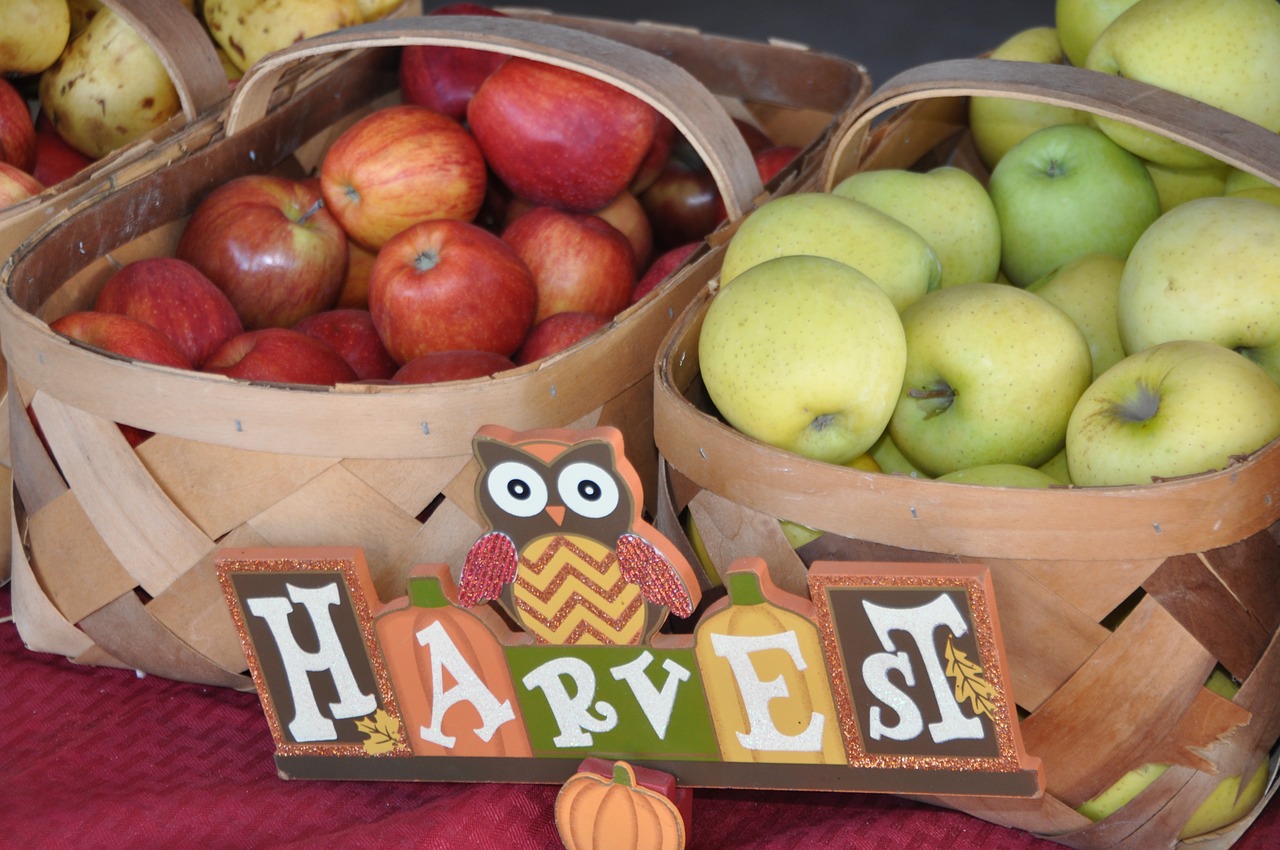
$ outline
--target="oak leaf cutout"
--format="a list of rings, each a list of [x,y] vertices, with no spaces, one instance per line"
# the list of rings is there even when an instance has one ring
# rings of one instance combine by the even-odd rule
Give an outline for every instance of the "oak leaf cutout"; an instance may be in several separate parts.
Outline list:
[[[963,706],[968,701],[976,715],[984,714],[994,722],[997,692],[994,687],[986,681],[982,666],[970,660],[965,652],[955,647],[951,636],[948,636],[945,652],[946,663],[945,674],[954,681],[954,696],[959,705]]]
[[[400,744],[400,723],[398,719],[390,715],[383,709],[379,708],[374,714],[356,721],[356,728],[367,736],[363,744],[366,753],[373,755],[384,754],[393,750]]]

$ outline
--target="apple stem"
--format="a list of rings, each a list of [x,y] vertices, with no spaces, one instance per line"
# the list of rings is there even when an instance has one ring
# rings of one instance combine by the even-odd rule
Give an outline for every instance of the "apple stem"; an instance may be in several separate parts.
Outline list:
[[[1135,423],[1146,422],[1155,416],[1160,406],[1160,395],[1158,390],[1149,386],[1144,382],[1140,382],[1133,393],[1122,401],[1112,404],[1110,413],[1123,420]]]
[[[299,225],[305,225],[309,219],[314,215],[324,206],[324,202],[322,198],[315,201],[303,214],[296,222]]]
[[[927,402],[938,402],[929,404],[923,419],[928,420],[945,412],[954,402],[956,394],[953,388],[945,382],[940,382],[932,386],[923,388],[912,388],[907,391],[908,397]]]

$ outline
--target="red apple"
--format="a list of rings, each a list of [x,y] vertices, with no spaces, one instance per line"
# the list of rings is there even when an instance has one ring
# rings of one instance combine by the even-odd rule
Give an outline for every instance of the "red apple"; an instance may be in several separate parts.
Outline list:
[[[489,176],[479,145],[459,122],[423,106],[403,104],[378,109],[343,132],[326,153],[320,167],[321,187],[327,206],[353,240],[373,249],[380,248],[391,236],[420,221],[446,218],[471,222],[483,205]]]
[[[263,328],[242,333],[224,342],[204,363],[202,370],[244,380],[299,384],[330,385],[357,381],[357,374],[336,350],[320,340],[294,330],[282,328]]]
[[[759,151],[774,146],[773,142],[761,128],[739,117],[733,117],[733,122],[750,150],[753,154]]]
[[[36,178],[24,171],[6,162],[0,162],[0,209],[13,205],[41,192],[44,188]]]
[[[44,186],[54,186],[76,174],[93,163],[94,160],[69,145],[57,132],[45,113],[41,112],[35,122],[36,131],[35,140],[35,163],[32,173]]]
[[[158,256],[129,262],[109,277],[95,300],[94,309],[103,312],[124,314],[154,326],[170,339],[196,368],[222,343],[243,331],[242,323],[229,299],[219,288],[193,265],[173,257]]]
[[[266,175],[249,175],[233,179],[215,189],[199,203],[182,232],[175,255],[197,267],[227,295],[246,329],[291,326],[304,316],[333,306],[343,284],[348,258],[347,238],[315,189],[298,180]]]
[[[654,243],[653,229],[647,214],[637,198],[631,191],[625,191],[602,209],[598,210],[595,214],[612,225],[626,236],[631,245],[638,273],[646,267],[651,259]]]
[[[493,352],[468,350],[434,352],[418,356],[404,364],[393,376],[392,382],[399,384],[424,384],[484,377],[514,368],[515,364],[510,358]]]
[[[368,309],[343,308],[320,312],[303,318],[294,326],[294,330],[321,340],[336,350],[348,362],[360,380],[390,378],[399,366],[390,356],[377,333]]]
[[[511,247],[493,234],[473,224],[448,218],[418,223],[390,239],[379,252],[370,275],[369,307],[376,329],[394,360],[402,364],[429,352],[452,350],[485,350],[508,356],[515,351],[532,325],[537,296],[530,270]]]
[[[369,277],[376,254],[376,252],[350,240],[348,246],[349,250],[348,263],[343,285],[335,306],[341,308],[351,307],[364,309],[368,308],[368,299]]]
[[[49,328],[57,333],[111,353],[136,360],[178,368],[192,369],[194,365],[165,334],[155,327],[141,320],[122,314],[93,311],[81,311],[67,314],[51,323]],[[130,445],[135,447],[151,436],[151,432],[121,423],[120,430]],[[32,418],[40,434],[39,424],[32,411]]]
[[[536,324],[514,357],[516,364],[524,365],[554,354],[571,346],[600,329],[608,326],[612,320],[610,316],[587,312],[564,312],[551,315]]]
[[[664,115],[658,112],[653,143],[641,164],[629,188],[632,193],[637,195],[649,187],[663,171],[673,152],[678,134],[676,126]]]
[[[575,71],[514,56],[489,75],[468,106],[468,122],[493,172],[517,195],[537,203],[579,212],[601,209],[630,185],[653,144],[658,114],[651,106],[622,89]]]
[[[425,106],[461,122],[465,118],[467,106],[475,92],[487,77],[508,58],[505,54],[468,48],[423,45],[406,45],[402,51],[399,67],[399,81],[403,102]],[[463,15],[506,16],[502,12],[477,4],[455,3],[432,10],[428,15]]]
[[[654,183],[638,197],[651,223],[656,249],[663,251],[687,243],[704,239],[715,227],[719,219],[717,208],[722,204],[719,191],[711,174],[692,150],[688,148],[686,156],[678,153],[670,158],[666,167]],[[685,150],[685,145],[677,145],[677,151]]]
[[[516,219],[501,235],[530,269],[537,289],[537,308],[534,323],[558,312],[594,312],[611,317],[627,306],[636,280],[635,261],[630,243],[622,233],[597,215],[566,212],[548,207],[538,207]]]
[[[633,289],[631,304],[637,303],[662,283],[677,269],[701,246],[703,242],[697,241],[670,249],[657,257],[650,265]]]
[[[0,160],[29,173],[34,169],[36,140],[35,125],[29,105],[13,84],[0,76]]]
[[[800,151],[798,146],[772,146],[753,152],[753,159],[762,183],[766,185],[774,177],[793,161]],[[717,209],[717,226],[727,220],[727,212],[722,196],[717,195],[716,205]]]

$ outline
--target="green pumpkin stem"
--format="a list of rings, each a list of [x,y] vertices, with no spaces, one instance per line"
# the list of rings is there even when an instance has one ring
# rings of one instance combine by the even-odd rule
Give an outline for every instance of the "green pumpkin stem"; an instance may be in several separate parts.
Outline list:
[[[634,776],[631,768],[626,762],[618,761],[613,765],[613,783],[627,787],[633,787],[634,783]]]
[[[445,594],[438,576],[414,576],[409,578],[408,589],[408,594],[411,604],[416,607],[433,608],[448,607],[451,603]]]
[[[743,571],[727,573],[725,585],[732,604],[737,605],[756,605],[766,603],[766,599],[761,586],[761,577],[755,571]]]

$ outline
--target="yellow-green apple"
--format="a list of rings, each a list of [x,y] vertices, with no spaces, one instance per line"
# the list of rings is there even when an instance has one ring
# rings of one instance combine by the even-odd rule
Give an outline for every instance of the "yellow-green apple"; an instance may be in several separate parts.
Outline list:
[[[24,171],[33,172],[35,164],[36,132],[31,110],[22,94],[6,79],[0,76],[0,161],[6,162]]]
[[[99,291],[94,302],[94,310],[127,315],[154,326],[173,342],[197,369],[213,351],[226,340],[244,331],[242,323],[226,294],[192,264],[174,257],[156,256],[131,261],[112,274]]]
[[[494,173],[518,196],[535,203],[588,213],[603,207],[629,187],[653,144],[659,115],[653,107],[628,92],[580,72],[514,56],[491,73],[470,101],[467,114],[469,126]]]
[[[1144,162],[1152,178],[1158,193],[1162,212],[1167,211],[1178,205],[1197,198],[1224,194],[1228,167],[1221,163],[1200,167],[1190,168],[1174,167],[1152,162]]]
[[[457,350],[434,352],[418,356],[401,366],[392,377],[393,383],[406,384],[428,384],[485,377],[514,368],[516,364],[508,357],[490,351]]]
[[[1140,235],[1160,214],[1159,197],[1151,177],[1141,161],[1094,127],[1074,124],[1046,128],[1030,135],[1007,153],[992,172],[988,188],[1001,225],[1002,269],[1014,284],[1025,286],[1076,257],[1089,253],[1109,253],[1124,258]]]
[[[887,429],[875,442],[868,451],[868,455],[885,474],[900,474],[915,478],[930,478],[903,455],[901,451],[894,443]]]
[[[799,254],[775,258],[750,267],[719,291],[708,307],[699,340],[700,371],[709,395],[721,415],[735,429],[762,442],[818,460],[842,464],[866,452],[884,430],[901,387],[907,347],[898,313],[886,294],[868,276],[840,262],[822,257]]]
[[[977,96],[970,99],[968,108],[970,132],[980,158],[988,169],[993,168],[1009,149],[1035,131],[1050,126],[1071,123],[1088,123],[1088,113],[1052,104],[1006,98]],[[1040,26],[1022,30],[1009,37],[989,54],[990,59],[1002,61],[1020,61],[1059,65],[1064,58],[1055,28]]]
[[[294,384],[329,385],[354,382],[358,379],[355,372],[337,351],[320,340],[291,329],[274,327],[247,331],[228,340],[212,353],[201,370],[244,380]]]
[[[1111,254],[1086,254],[1071,261],[1028,285],[1026,289],[1046,299],[1067,313],[1082,331],[1089,344],[1094,379],[1125,355],[1120,338],[1118,320],[1118,294],[1125,261]]]
[[[40,193],[44,188],[34,176],[5,162],[0,162],[0,209],[13,205],[28,198]]]
[[[304,316],[333,306],[344,282],[348,257],[347,237],[313,186],[301,181],[270,175],[245,175],[221,184],[199,202],[181,233],[174,255],[197,267],[227,295],[246,328],[289,327]]]
[[[768,199],[742,221],[726,248],[721,273],[721,284],[729,287],[742,272],[758,264],[782,256],[807,254],[836,260],[857,269],[883,289],[899,312],[939,284],[941,268],[937,255],[921,235],[903,223],[863,202],[831,193],[801,192]]]
[[[620,231],[596,215],[569,212],[546,206],[540,206],[519,217],[502,232],[502,239],[529,268],[537,290],[536,323],[558,312],[592,312],[612,317],[627,307],[637,278],[631,243]]]
[[[636,196],[629,191],[625,191],[607,205],[594,213],[625,235],[632,246],[637,276],[647,267],[652,256],[654,242],[652,226],[646,213]]]
[[[69,44],[56,61],[39,76],[39,108],[48,114],[59,134],[74,148],[95,160],[155,129],[180,112],[182,103],[168,72],[153,48],[126,20],[110,8],[103,8]]]
[[[293,330],[318,339],[328,344],[343,357],[352,368],[359,380],[388,379],[395,374],[399,367],[387,351],[379,336],[367,309],[340,308],[318,312],[304,317],[293,326]]]
[[[1066,57],[1072,64],[1080,67],[1084,66],[1089,52],[1099,35],[1123,12],[1138,0],[1056,0],[1054,17],[1057,36]]]
[[[935,480],[945,482],[975,485],[1026,488],[1044,488],[1060,485],[1060,481],[1041,469],[1018,464],[1004,463],[992,463],[959,469],[940,476]]]
[[[1232,776],[1222,779],[1192,814],[1179,833],[1179,838],[1183,840],[1213,832],[1239,820],[1251,811],[1262,799],[1266,790],[1270,764],[1263,758],[1247,783],[1241,788],[1242,776]],[[1128,772],[1104,791],[1077,807],[1077,811],[1095,821],[1102,820],[1130,802],[1168,769],[1168,763],[1147,763]],[[1233,699],[1240,687],[1219,667],[1212,672],[1205,686],[1226,699]]]
[[[1126,351],[1133,354],[1154,344],[1175,339],[1200,339],[1234,349],[1260,364],[1275,380],[1280,381],[1280,208],[1259,200],[1233,195],[1205,198],[1183,204],[1160,217],[1141,238],[1126,263],[1119,290],[1118,315],[1120,337]]]
[[[1254,198],[1260,200],[1280,206],[1280,187],[1250,173],[1236,168],[1229,168],[1223,187],[1223,194]]]
[[[36,117],[35,154],[35,163],[31,173],[42,184],[47,187],[56,185],[79,172],[94,161],[72,147],[56,132],[47,114],[42,112]]]
[[[852,174],[834,187],[833,192],[869,204],[914,229],[933,248],[941,263],[940,287],[961,283],[994,281],[1000,266],[1000,226],[994,206],[984,185],[969,172],[954,166],[940,166],[925,173],[902,169],[875,169]]]
[[[40,73],[56,61],[66,45],[70,35],[70,13],[66,0],[11,0],[0,5],[0,75],[24,75]]]
[[[1085,67],[1160,87],[1228,111],[1273,131],[1280,131],[1280,80],[1274,72],[1280,64],[1280,6],[1272,0],[1142,0],[1120,14],[1099,36],[1088,54]],[[1097,117],[1094,122],[1124,147],[1147,160],[1175,167],[1208,166],[1214,158],[1151,131],[1114,119]]]
[[[303,39],[363,23],[364,19],[359,0],[203,0],[203,19],[215,42],[222,47],[240,71],[246,71],[263,56]]]
[[[402,49],[398,70],[401,95],[404,102],[425,106],[459,121],[464,121],[468,103],[483,81],[508,57],[504,53],[467,48],[417,44],[409,44]],[[459,15],[506,16],[502,12],[482,5],[469,3],[454,3],[431,10],[428,15]]]
[[[370,274],[369,309],[382,342],[397,363],[403,364],[425,353],[450,350],[487,350],[509,357],[520,345],[533,323],[537,292],[529,268],[513,249],[497,236],[473,224],[452,219],[440,219],[418,223],[391,238],[378,253]]]
[[[419,221],[447,218],[470,222],[474,220],[484,201],[488,177],[483,156],[472,135],[457,121],[423,106],[401,104],[377,109],[343,132],[326,153],[320,167],[320,186],[327,206],[353,240],[375,250],[392,236]]]
[[[1055,479],[1058,483],[1065,484],[1072,484],[1064,445],[1064,448],[1056,454],[1048,461],[1040,465],[1038,469]]]
[[[612,317],[603,314],[584,312],[559,312],[551,315],[536,323],[512,358],[517,365],[530,363],[566,349],[598,331],[609,326]]]
[[[70,37],[74,37],[79,34],[98,13],[104,8],[101,0],[66,0],[70,18]]]
[[[192,369],[194,365],[165,334],[150,324],[126,315],[89,310],[69,313],[50,323],[50,329],[57,333],[107,352],[136,360],[175,368]],[[135,447],[151,436],[151,432],[129,425],[119,424],[120,431],[130,445]],[[35,413],[29,410],[29,414],[35,422]]]
[[[1092,379],[1088,341],[1069,316],[1043,298],[1016,287],[995,283],[970,283],[932,291],[901,314],[907,345],[906,371],[900,395],[889,424],[891,438],[905,457],[931,477],[967,467],[997,463],[1038,466],[1062,448],[1071,410]]]
[[[688,243],[670,249],[657,256],[636,283],[631,296],[631,304],[637,303],[649,293],[660,286],[694,254],[702,245],[701,241]]]
[[[1080,487],[1151,483],[1155,479],[1178,477],[1227,467],[1233,457],[1253,452],[1280,435],[1280,386],[1257,364],[1229,348],[1198,340],[1176,340],[1152,346],[1126,357],[1093,382],[1072,411],[1065,441],[1071,480]]]

